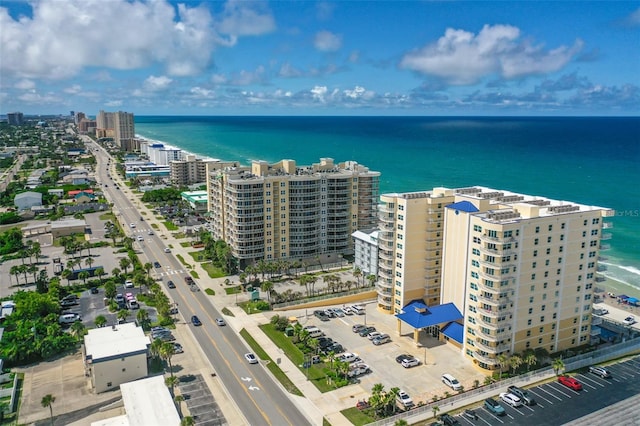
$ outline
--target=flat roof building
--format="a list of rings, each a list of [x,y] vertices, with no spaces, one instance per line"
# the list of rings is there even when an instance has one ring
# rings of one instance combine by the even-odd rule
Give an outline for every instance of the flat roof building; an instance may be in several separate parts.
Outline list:
[[[608,247],[601,242],[611,237],[604,230],[611,226],[602,220],[614,214],[611,209],[481,187],[454,189],[436,188],[432,191],[382,195],[378,293],[378,309],[401,316],[405,306],[415,299],[426,300],[428,307],[452,302],[464,315],[463,353],[481,368],[491,370],[499,367],[499,355],[520,353],[528,349],[543,348],[552,353],[590,343],[591,307],[600,251]],[[380,293],[390,288],[394,292]]]
[[[321,258],[321,262],[335,262],[340,260],[339,255],[353,253],[352,233],[359,229],[373,229],[377,222],[377,203],[380,174],[352,161],[337,164],[330,158],[322,158],[319,163],[308,166],[297,166],[295,160],[285,160],[272,164],[262,161],[254,161],[250,167],[231,167],[209,173],[208,185],[210,218],[215,238],[225,240],[231,247],[234,256],[239,259],[241,268],[258,260]]]
[[[84,337],[84,344],[83,348],[85,364],[85,368],[90,376],[95,392],[99,393],[116,388],[124,383],[148,376],[147,363],[147,355],[150,342],[149,337],[145,335],[141,327],[137,327],[134,323],[126,323],[108,327],[93,329]]]
[[[222,161],[217,159],[206,159],[198,158],[192,154],[186,154],[182,160],[174,160],[169,162],[171,183],[179,187],[199,183],[205,183],[207,180],[207,169],[210,172],[228,167],[237,167],[239,164],[235,162]]]

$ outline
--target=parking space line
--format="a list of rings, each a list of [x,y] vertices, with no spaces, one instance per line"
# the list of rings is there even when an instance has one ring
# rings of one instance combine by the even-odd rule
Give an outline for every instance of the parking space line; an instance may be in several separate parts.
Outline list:
[[[524,405],[523,403],[523,407],[528,409],[533,412],[536,411],[534,410],[530,407],[528,405]]]
[[[503,421],[497,416],[485,409],[486,412],[490,414],[490,415],[501,423],[504,423],[504,421]]]
[[[590,386],[585,382],[588,381],[594,383],[599,386],[601,387],[605,387],[605,384],[600,383],[595,377],[591,377],[587,375],[581,374],[580,375],[584,384]],[[607,382],[605,381],[605,383],[609,383]],[[592,388],[595,389],[595,387]],[[603,380],[605,379],[600,379]]]
[[[625,378],[629,378],[630,374],[626,372],[626,371],[622,365],[617,365],[615,366],[611,366],[614,368],[609,368],[614,374],[615,375],[621,376]]]
[[[523,416],[527,415],[526,414],[521,412],[521,410],[517,408],[513,407],[511,407],[513,410],[517,412]]]
[[[483,418],[479,416],[478,415],[479,420],[481,420],[488,425],[491,426],[491,423],[490,423]]]
[[[623,364],[619,364],[620,368],[624,370],[625,375],[629,375],[631,377],[635,377],[635,370],[631,367],[627,366]],[[627,371],[630,370],[631,372]]]
[[[562,401],[562,399],[553,394],[549,392],[541,386],[537,388],[544,392],[557,399],[560,401]],[[553,387],[551,388],[555,390],[555,388]],[[569,398],[571,397],[567,395]],[[562,393],[561,391],[560,393]]]

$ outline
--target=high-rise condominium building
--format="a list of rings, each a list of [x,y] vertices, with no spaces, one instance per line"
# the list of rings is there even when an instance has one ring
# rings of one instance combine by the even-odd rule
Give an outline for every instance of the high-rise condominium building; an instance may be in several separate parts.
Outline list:
[[[452,303],[464,314],[463,353],[483,369],[497,369],[500,354],[520,353],[528,349],[543,348],[552,353],[589,343],[591,332],[591,307],[600,250],[608,248],[600,242],[611,237],[602,231],[611,226],[602,219],[615,213],[610,209],[478,187],[457,189],[436,188],[432,191],[402,194],[386,194],[382,196],[378,296],[378,308],[398,314],[409,301],[420,298],[430,305]]]
[[[233,253],[241,262],[241,267],[261,259],[317,259],[322,262],[338,261],[339,255],[353,252],[352,233],[359,229],[373,229],[377,223],[377,203],[380,174],[354,162],[334,164],[333,159],[323,158],[320,162],[311,166],[297,167],[294,160],[283,160],[272,165],[262,161],[254,161],[250,167],[227,168],[210,173],[208,184],[210,203],[209,208],[215,238],[223,239],[231,246]]]
[[[172,185],[183,186],[199,183],[203,183],[207,181],[207,167],[211,165],[211,170],[219,169],[227,167],[234,167],[238,166],[238,162],[226,162],[214,159],[206,159],[198,158],[192,154],[186,154],[182,160],[169,161],[170,169],[170,177]]]
[[[9,113],[7,114],[8,124],[11,125],[16,126],[20,126],[24,124],[24,118],[23,113],[19,112],[12,112],[14,113]]]
[[[116,145],[125,150],[132,151],[134,146],[133,140],[135,139],[135,133],[134,114],[120,111],[113,113],[114,136]]]

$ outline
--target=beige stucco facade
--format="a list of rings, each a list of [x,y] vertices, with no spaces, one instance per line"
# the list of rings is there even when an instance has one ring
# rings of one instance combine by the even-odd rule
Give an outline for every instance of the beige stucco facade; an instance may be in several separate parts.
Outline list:
[[[463,347],[464,354],[481,368],[492,369],[498,367],[498,355],[520,353],[528,349],[543,348],[552,353],[589,343],[591,327],[591,307],[601,241],[611,237],[602,231],[607,227],[603,219],[615,213],[609,209],[478,187],[451,189],[437,188],[430,192],[382,195],[378,295],[378,309],[393,313],[413,299],[422,298],[429,306],[453,302],[464,315],[465,333]]]

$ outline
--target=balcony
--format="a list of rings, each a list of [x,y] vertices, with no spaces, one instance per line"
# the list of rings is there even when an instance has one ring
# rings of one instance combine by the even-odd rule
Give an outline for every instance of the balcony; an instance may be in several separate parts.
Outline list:
[[[591,326],[598,326],[602,324],[603,323],[603,319],[602,318],[597,316],[593,316],[591,322]]]
[[[380,280],[381,281],[377,281],[377,284],[378,288],[383,289],[389,289],[389,290],[393,288],[393,283]]]
[[[505,316],[512,315],[513,311],[509,309],[495,310],[489,310],[482,308],[478,307],[477,310],[479,314],[485,315],[494,318],[499,318]]]
[[[600,240],[602,241],[605,240],[610,240],[612,238],[612,234],[610,233],[605,233],[601,234]]]
[[[377,299],[378,305],[379,305],[387,308],[384,310],[389,310],[393,304],[391,298],[386,298],[378,297],[378,301]]]
[[[504,256],[513,255],[517,254],[517,252],[511,249],[502,250],[494,249],[487,248],[486,246],[482,245],[481,245],[480,249],[481,253],[496,256]]]
[[[595,282],[599,283],[604,282],[606,281],[606,277],[602,276],[596,276],[595,278]]]
[[[479,361],[484,363],[488,365],[497,365],[498,363],[497,359],[493,358],[483,355],[478,351],[474,351],[473,353],[473,357]]]
[[[379,268],[378,272],[380,277],[393,280],[393,272],[390,270],[385,269],[383,268]]]
[[[608,244],[602,244],[601,243],[600,248],[601,251],[610,250],[611,246]]]
[[[517,242],[516,238],[512,237],[492,237],[488,235],[485,234],[480,236],[480,240],[495,243],[504,243]]]
[[[378,255],[379,253],[379,258],[382,260],[393,261],[394,259],[393,251],[383,250],[379,250]]]
[[[475,331],[476,335],[481,337],[488,341],[499,343],[500,342],[511,338],[511,331],[507,331],[497,332],[497,331],[493,334],[483,332],[479,327]]]
[[[477,338],[475,342],[474,341],[474,346],[481,349],[486,352],[494,354],[501,353],[505,351],[510,351],[511,347],[511,345],[507,344],[503,344],[494,346],[482,344],[480,339]]]
[[[602,225],[602,229],[612,229],[614,226],[612,222],[603,222]]]

